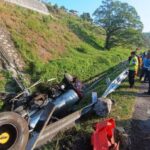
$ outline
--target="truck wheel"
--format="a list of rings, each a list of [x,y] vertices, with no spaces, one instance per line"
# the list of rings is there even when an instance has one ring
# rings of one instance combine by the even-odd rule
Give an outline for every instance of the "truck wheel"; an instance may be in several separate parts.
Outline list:
[[[28,125],[25,119],[20,116],[19,114],[12,112],[3,112],[1,113],[0,114],[0,150],[25,150],[25,146],[26,147],[28,141],[29,133]]]

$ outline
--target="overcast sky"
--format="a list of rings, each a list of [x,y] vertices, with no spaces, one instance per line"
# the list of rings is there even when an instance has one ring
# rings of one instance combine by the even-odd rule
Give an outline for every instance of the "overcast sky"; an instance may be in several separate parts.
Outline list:
[[[77,10],[80,14],[84,12],[89,12],[91,14],[101,5],[101,1],[103,0],[44,0],[48,2],[48,1],[52,3],[53,4],[58,4],[60,6],[64,6],[68,9],[72,9]],[[150,18],[149,20],[150,16],[150,0],[120,0],[120,1],[129,3],[131,5],[135,7],[140,17],[141,17],[141,21],[143,22],[144,26],[144,32],[150,32]]]

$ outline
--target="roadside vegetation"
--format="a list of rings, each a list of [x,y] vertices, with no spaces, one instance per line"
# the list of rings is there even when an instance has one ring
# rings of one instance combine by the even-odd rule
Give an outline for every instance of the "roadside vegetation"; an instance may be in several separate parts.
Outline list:
[[[146,33],[143,33],[144,43],[144,44],[148,50],[150,47],[150,32]]]

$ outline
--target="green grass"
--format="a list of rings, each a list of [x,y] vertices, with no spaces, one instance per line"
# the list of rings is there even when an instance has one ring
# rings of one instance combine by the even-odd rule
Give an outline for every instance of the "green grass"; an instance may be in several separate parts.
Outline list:
[[[10,74],[11,73],[9,73],[6,71],[0,71],[0,92],[14,92],[17,88],[16,89],[16,84],[14,83]],[[3,102],[0,98],[0,111],[1,111],[3,104]]]
[[[0,71],[0,91],[4,91],[3,92],[8,90],[6,90],[7,88],[7,84],[11,82],[12,82],[12,78],[9,72],[5,71]]]
[[[127,128],[127,131],[130,126],[130,122],[132,118],[132,114],[134,110],[135,98],[135,97],[138,92],[140,87],[140,84],[137,80],[136,83],[137,81],[135,88],[131,89],[130,87],[129,89],[129,85],[127,81],[117,90],[117,91],[109,96],[110,98],[115,100],[115,105],[114,105],[112,110],[109,116],[107,117],[112,117],[116,119],[117,121],[117,125],[119,126],[123,126],[126,130]]]

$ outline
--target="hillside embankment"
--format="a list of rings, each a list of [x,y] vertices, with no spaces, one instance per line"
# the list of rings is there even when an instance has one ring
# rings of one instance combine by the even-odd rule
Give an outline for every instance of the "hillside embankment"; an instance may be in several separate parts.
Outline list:
[[[82,80],[86,80],[103,72],[114,66],[120,62],[126,59],[129,53],[129,50],[119,47],[114,48],[110,52],[104,49],[105,32],[102,28],[83,20],[77,16],[75,16],[60,9],[56,12],[50,12],[55,17],[47,16],[13,5],[0,1],[0,26],[4,26],[8,31],[16,49],[24,62],[26,63],[25,67],[24,72],[29,75],[32,81],[36,81],[41,78],[44,79],[48,79],[52,77],[56,77],[59,81],[63,76],[64,72],[67,71],[77,76]],[[0,76],[4,79],[5,73],[2,72]],[[1,81],[3,85],[4,81]]]

